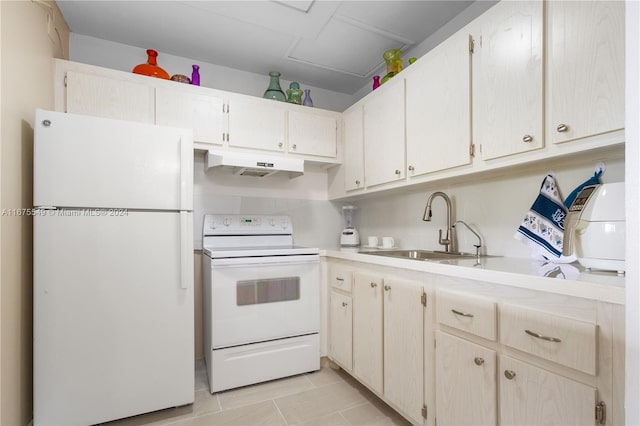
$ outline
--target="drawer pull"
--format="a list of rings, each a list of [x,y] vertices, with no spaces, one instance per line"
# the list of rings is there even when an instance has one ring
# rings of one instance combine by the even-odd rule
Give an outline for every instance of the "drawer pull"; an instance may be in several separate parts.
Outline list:
[[[505,377],[510,380],[512,380],[514,377],[515,379],[516,373],[512,370],[505,370],[504,373]]]
[[[529,335],[537,338],[543,340],[553,342],[557,342],[558,344],[562,340],[558,338],[541,335],[540,334],[529,330],[525,330],[525,332]]]
[[[348,306],[348,303],[344,302],[342,302],[342,306],[344,307]]]
[[[371,288],[373,288],[377,287],[377,283],[371,282],[370,284]]]
[[[480,366],[484,364],[484,359],[480,357],[475,357],[474,359],[474,363],[478,366]]]
[[[338,277],[334,278],[337,280],[335,281],[339,281],[343,282],[344,280],[344,278]]]
[[[452,312],[457,315],[465,317],[472,318],[474,317],[474,315],[469,313],[458,311],[454,309],[451,309],[451,313]]]
[[[561,124],[557,126],[557,132],[567,132],[569,129],[567,125],[565,124]]]
[[[387,285],[385,285],[384,288],[385,291],[389,291],[391,290],[391,286]]]

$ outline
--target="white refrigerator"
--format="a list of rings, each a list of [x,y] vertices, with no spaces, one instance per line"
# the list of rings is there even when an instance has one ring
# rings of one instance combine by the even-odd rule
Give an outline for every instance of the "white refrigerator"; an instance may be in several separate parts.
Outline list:
[[[34,352],[34,425],[89,425],[194,402],[194,319],[192,186],[193,182],[193,142],[190,130],[55,112],[37,110],[34,128]]]

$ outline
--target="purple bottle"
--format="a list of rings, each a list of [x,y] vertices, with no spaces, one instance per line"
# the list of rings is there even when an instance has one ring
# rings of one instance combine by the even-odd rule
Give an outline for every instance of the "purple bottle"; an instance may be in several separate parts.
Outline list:
[[[310,89],[305,89],[304,92],[304,99],[302,104],[305,106],[308,106],[313,107],[313,102],[310,96]]]
[[[192,65],[193,71],[192,70],[191,84],[194,85],[200,85],[200,79],[199,70],[199,66],[197,65]]]
[[[373,90],[377,89],[380,85],[380,76],[378,75],[374,75],[376,76],[373,76]]]

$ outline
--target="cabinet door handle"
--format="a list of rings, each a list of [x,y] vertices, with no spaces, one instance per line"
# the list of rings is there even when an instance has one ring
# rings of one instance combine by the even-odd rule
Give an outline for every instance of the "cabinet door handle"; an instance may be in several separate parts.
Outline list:
[[[522,139],[524,143],[529,143],[533,141],[533,137],[530,135],[524,135]]]
[[[293,150],[296,150],[297,149],[297,145],[295,144],[293,144],[292,147]]]
[[[474,363],[478,366],[480,366],[484,364],[484,359],[480,357],[475,357],[474,359]]]
[[[557,126],[557,132],[567,132],[569,129],[569,127],[565,124],[561,124]]]
[[[412,172],[414,171],[414,167],[411,165],[409,165],[408,168],[409,171]]]
[[[344,278],[338,277],[334,278],[337,280],[335,281],[344,281]]]
[[[401,171],[397,169],[396,168],[395,173],[398,177],[399,176],[401,175]]]
[[[281,141],[279,144],[278,142],[278,147],[281,148],[283,147],[283,143]]]
[[[451,309],[451,313],[452,312],[457,315],[465,317],[473,318],[474,316],[474,315],[469,313],[458,311],[454,309]]]
[[[342,306],[344,307],[348,306],[348,303],[344,302],[342,302]]]
[[[527,329],[524,331],[529,335],[542,340],[553,342],[557,342],[557,343],[561,342],[561,339],[554,337],[545,336]]]
[[[360,180],[355,180],[355,184],[359,186],[360,184]]]
[[[516,377],[516,373],[512,370],[505,370],[504,373],[505,377],[510,380],[514,379]]]
[[[387,285],[385,285],[384,288],[385,291],[389,291],[391,290],[391,286]]]
[[[371,288],[373,288],[377,287],[377,283],[371,282],[370,284]]]

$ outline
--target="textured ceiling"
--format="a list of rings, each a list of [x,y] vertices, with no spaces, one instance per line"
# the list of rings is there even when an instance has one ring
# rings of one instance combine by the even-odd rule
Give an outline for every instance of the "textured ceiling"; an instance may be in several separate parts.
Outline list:
[[[319,0],[243,1],[116,1],[58,0],[58,4],[72,32],[142,48],[153,48],[160,52],[261,74],[274,70],[280,71],[287,80],[294,80],[325,89],[352,94],[369,82],[372,74],[383,64],[382,55],[384,51],[393,48],[407,50],[423,41],[473,2],[451,0],[445,1],[323,1]]]

